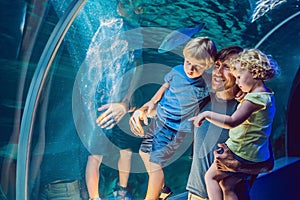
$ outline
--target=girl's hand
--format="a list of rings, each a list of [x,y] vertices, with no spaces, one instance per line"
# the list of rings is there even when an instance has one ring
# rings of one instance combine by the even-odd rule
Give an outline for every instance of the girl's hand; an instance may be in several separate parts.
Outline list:
[[[206,114],[207,113],[203,112],[201,113],[200,113],[196,116],[193,117],[189,119],[189,121],[193,121],[194,126],[199,127],[205,119],[206,115]]]

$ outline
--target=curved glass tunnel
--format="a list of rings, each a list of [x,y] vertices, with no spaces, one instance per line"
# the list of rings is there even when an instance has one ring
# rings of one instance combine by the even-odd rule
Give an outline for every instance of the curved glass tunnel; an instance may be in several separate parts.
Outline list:
[[[256,47],[275,58],[281,68],[281,75],[266,84],[274,90],[276,97],[276,115],[273,126],[272,139],[274,153],[277,160],[292,157],[300,157],[300,151],[297,145],[300,141],[297,127],[299,108],[300,24],[300,16],[299,1],[287,1],[270,10],[252,23],[255,1],[194,1],[190,0],[166,1],[131,0],[107,1],[86,0],[81,1],[59,0],[34,1],[30,0],[2,0],[0,4],[0,33],[1,93],[0,106],[1,116],[0,163],[1,175],[0,190],[2,199],[39,199],[39,191],[44,185],[57,180],[79,180],[83,181],[88,154],[98,151],[89,145],[98,137],[91,137],[97,128],[95,121],[97,117],[97,93],[106,92],[111,96],[103,101],[119,102],[126,96],[134,106],[139,107],[151,97],[163,82],[163,77],[170,69],[183,61],[182,51],[184,43],[169,51],[160,54],[158,50],[164,38],[174,30],[186,27],[193,27],[205,22],[205,27],[192,37],[207,36],[216,42],[218,49],[231,45],[239,45],[245,48]],[[191,162],[190,158],[192,146],[188,145],[166,169],[165,179],[176,195],[184,192]],[[99,189],[102,197],[111,198],[113,189],[118,180],[117,164],[119,155],[118,148],[112,142],[110,151],[112,156],[103,158]],[[128,187],[136,199],[143,199],[147,185],[147,174],[138,153],[134,151],[132,159],[132,167]],[[124,116],[119,126],[123,131],[134,138],[128,126],[130,113]],[[103,92],[103,81],[109,89]]]

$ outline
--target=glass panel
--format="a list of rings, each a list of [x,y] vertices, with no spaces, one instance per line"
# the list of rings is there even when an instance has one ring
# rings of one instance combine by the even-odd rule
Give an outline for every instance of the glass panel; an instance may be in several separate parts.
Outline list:
[[[53,9],[52,4],[47,1],[34,1],[4,0],[0,2],[0,16],[1,20],[0,25],[0,31],[1,35],[0,40],[1,47],[0,52],[0,62],[1,66],[0,71],[1,88],[0,107],[1,112],[0,127],[1,132],[0,141],[0,168],[1,170],[0,199],[15,199],[16,165],[18,142],[21,119],[27,94],[31,80],[39,59],[49,37],[59,19]]]
[[[132,32],[127,35],[123,34],[125,29],[137,27],[137,25],[130,22],[117,15],[116,6],[113,2],[103,3],[89,1],[79,14],[66,35],[52,66],[41,96],[34,123],[33,138],[31,145],[30,177],[29,186],[30,199],[41,199],[48,189],[57,183],[73,184],[73,180],[80,180],[84,187],[84,173],[88,153],[96,153],[103,148],[101,140],[108,140],[102,136],[104,131],[96,126],[96,107],[107,103],[120,102],[127,98],[128,88],[135,72],[135,64],[141,57],[141,34],[139,30]],[[109,173],[106,181],[101,181],[101,194],[111,196],[112,188],[108,182],[115,181],[113,177],[117,176],[117,162],[119,150],[115,145],[109,142],[104,164],[108,166],[105,173]],[[141,172],[143,178],[145,170],[139,156],[136,152],[132,159],[134,160],[132,172]],[[124,134],[129,133],[128,120],[128,115],[121,123],[126,124],[118,126],[120,130],[124,127]],[[139,140],[131,133],[132,140]],[[95,96],[102,98],[100,104]],[[53,3],[54,8],[61,5]],[[127,106],[129,106],[129,100],[125,100]],[[122,84],[117,89],[116,84]],[[128,44],[130,39],[133,44]],[[138,50],[135,45],[140,45]],[[135,176],[140,178],[140,173]],[[108,130],[106,134],[111,134]]]
[[[272,134],[273,148],[275,149],[274,153],[276,158],[279,158],[287,155],[287,130],[287,112],[288,104],[290,100],[290,94],[295,83],[297,83],[297,80],[294,81],[296,75],[300,65],[300,59],[299,55],[300,49],[300,39],[299,35],[300,29],[299,25],[300,15],[300,11],[295,14],[289,16],[267,33],[267,37],[263,37],[263,42],[258,48],[267,53],[272,55],[277,60],[279,65],[281,68],[281,75],[266,84],[275,91],[277,113],[275,116],[273,129]],[[291,117],[296,117],[294,116],[288,116]],[[268,34],[271,32],[273,34]]]
[[[53,63],[41,96],[39,105],[37,109],[36,118],[34,123],[33,138],[31,145],[31,159],[29,169],[29,199],[40,199],[44,198],[40,193],[50,187],[48,184],[52,182],[76,180],[84,170],[85,159],[80,162],[81,157],[84,158],[84,148],[80,146],[80,142],[74,124],[72,114],[72,91],[74,80],[76,73],[65,41],[61,46]]]
[[[29,199],[41,199],[43,192],[59,183],[72,187],[78,192],[76,180],[80,180],[81,195],[87,198],[84,178],[89,154],[105,154],[101,165],[99,191],[101,197],[112,197],[115,185],[119,182],[118,167],[119,151],[121,147],[115,146],[125,142],[117,140],[126,135],[126,141],[135,148],[132,157],[128,189],[136,199],[144,199],[148,177],[138,152],[139,138],[134,136],[130,130],[128,123],[131,113],[118,117],[122,119],[116,128],[109,130],[101,129],[95,122],[98,116],[108,109],[97,111],[97,108],[110,103],[124,102],[124,104],[113,104],[121,109],[139,107],[149,100],[162,84],[165,76],[173,67],[183,62],[182,49],[190,37],[207,36],[216,42],[218,49],[231,45],[240,45],[245,48],[252,48],[259,44],[258,48],[276,59],[282,70],[281,76],[267,83],[275,92],[277,109],[272,135],[272,141],[276,159],[287,156],[286,108],[288,104],[291,85],[299,66],[299,15],[281,24],[286,19],[299,11],[299,1],[283,1],[266,9],[257,10],[256,1],[230,1],[226,0],[212,1],[208,0],[198,1],[131,0],[109,1],[88,0],[76,18],[65,37],[52,64],[37,107],[30,145],[30,158],[28,191]],[[67,8],[71,1],[52,0],[39,2],[35,1],[1,1],[1,17],[7,19],[13,12],[15,21],[1,20],[1,42],[10,48],[2,48],[0,64],[1,90],[1,115],[1,186],[4,194],[10,199],[14,199],[14,188],[16,157],[20,120],[28,88],[38,61],[48,39],[56,24]],[[164,168],[166,184],[177,194],[185,191],[186,184],[190,169],[192,148],[189,142],[177,152],[176,158]],[[187,35],[177,35],[178,40],[165,43],[164,50],[160,49],[165,37],[175,30],[180,30]],[[54,195],[60,194],[58,188]],[[97,177],[97,173],[89,175]],[[6,31],[6,27],[13,29]],[[125,150],[125,157],[129,155]]]

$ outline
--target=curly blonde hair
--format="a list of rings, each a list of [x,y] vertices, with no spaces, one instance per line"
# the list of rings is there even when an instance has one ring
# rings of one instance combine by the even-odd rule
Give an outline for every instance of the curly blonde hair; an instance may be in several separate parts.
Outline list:
[[[246,70],[250,72],[255,78],[255,79],[264,80],[268,80],[272,79],[275,75],[279,74],[279,68],[276,61],[272,59],[272,57],[266,55],[259,50],[257,49],[244,49],[238,56],[231,61],[231,70],[235,70],[236,69],[235,64],[239,63],[241,68]]]

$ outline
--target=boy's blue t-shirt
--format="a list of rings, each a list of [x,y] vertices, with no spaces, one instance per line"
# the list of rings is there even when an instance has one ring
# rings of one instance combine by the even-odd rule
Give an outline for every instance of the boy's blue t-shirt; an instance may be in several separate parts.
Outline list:
[[[210,80],[209,75],[205,73],[201,76],[197,78],[190,78],[185,74],[183,65],[178,65],[171,70],[165,77],[165,82],[169,84],[169,88],[167,88],[161,100],[158,104],[157,111],[157,117],[167,126],[177,131],[191,132],[193,127],[192,122],[188,121],[188,119],[194,116],[198,113],[199,109],[204,98],[209,95],[208,84],[207,80]]]

